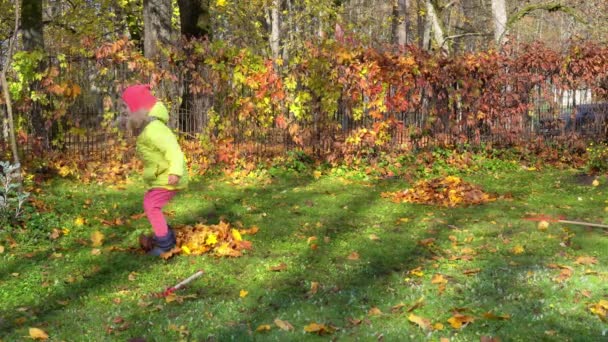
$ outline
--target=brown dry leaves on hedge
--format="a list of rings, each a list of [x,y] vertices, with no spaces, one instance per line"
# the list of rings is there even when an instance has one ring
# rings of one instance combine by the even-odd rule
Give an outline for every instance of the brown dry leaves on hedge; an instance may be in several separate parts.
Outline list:
[[[471,205],[487,203],[496,200],[496,196],[486,193],[479,187],[464,181],[461,178],[453,176],[448,176],[427,180],[417,181],[413,187],[404,191],[382,193],[382,197],[389,198],[396,203],[400,203],[404,202],[437,205],[451,207],[462,205]]]

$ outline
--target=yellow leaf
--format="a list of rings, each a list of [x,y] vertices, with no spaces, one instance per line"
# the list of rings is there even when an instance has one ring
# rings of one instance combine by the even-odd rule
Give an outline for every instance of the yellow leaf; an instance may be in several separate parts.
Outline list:
[[[313,176],[315,179],[319,179],[321,177],[322,173],[322,172],[317,170],[313,172]]]
[[[369,237],[369,239],[373,241],[377,241],[381,239],[375,234],[370,234]]]
[[[408,317],[408,320],[416,324],[424,330],[429,330],[431,329],[431,325],[430,320],[427,319],[416,315],[411,313]]]
[[[424,275],[424,272],[422,272],[422,268],[420,267],[418,267],[414,269],[409,271],[409,273],[416,276],[421,277]]]
[[[319,286],[319,284],[320,283],[312,281],[314,282],[311,282],[311,288],[309,293],[312,295],[316,294],[318,292]]]
[[[433,329],[436,330],[440,331],[444,329],[444,325],[441,323],[436,323],[433,325]]]
[[[175,293],[172,293],[168,294],[165,298],[166,303],[170,303],[173,302],[177,300],[177,295],[173,294]]]
[[[483,314],[483,316],[484,318],[492,320],[506,320],[510,319],[510,315],[506,314],[504,315],[497,315],[491,312],[487,312]]]
[[[214,245],[218,242],[217,237],[215,234],[210,234],[205,241],[205,244],[208,245]]]
[[[242,237],[239,231],[235,229],[232,229],[231,231],[233,238],[237,241],[242,241]]]
[[[281,330],[288,331],[293,330],[294,328],[289,322],[281,320],[277,318],[277,319],[274,320],[275,325],[281,329]]]
[[[468,324],[473,322],[475,320],[474,317],[468,316],[457,313],[452,317],[451,317],[448,321],[454,329],[459,329]]]
[[[96,231],[91,234],[92,247],[98,247],[102,245],[103,244],[104,236],[105,238],[104,234],[98,231]]]
[[[49,338],[48,334],[44,331],[38,328],[29,328],[29,332],[30,338],[38,340],[46,340]]]
[[[538,229],[542,231],[547,230],[547,229],[549,226],[549,222],[548,222],[544,220],[543,220],[538,223]]]
[[[0,254],[4,253],[5,249],[5,247],[1,245],[0,246]]]
[[[85,219],[79,216],[80,217],[78,217],[74,220],[74,224],[77,226],[83,226],[85,223]]]
[[[226,6],[226,0],[217,0],[216,2],[216,6],[218,7],[222,7]]]
[[[516,254],[521,254],[525,252],[525,251],[524,247],[520,245],[515,245],[511,250],[512,253],[518,255]]]
[[[184,245],[183,244],[181,248],[184,253],[184,254],[188,255],[191,254],[191,250],[187,247],[189,246]]]
[[[310,324],[304,327],[304,331],[307,332],[312,333],[316,333],[320,335],[329,334],[333,333],[335,330],[333,327],[327,326],[323,324],[313,323]]]
[[[599,186],[600,183],[599,182],[596,178],[592,183],[592,186],[596,187]]]
[[[256,328],[256,332],[267,332],[271,330],[271,326],[267,324],[263,324],[265,325],[261,325]]]
[[[247,296],[248,295],[248,291],[244,290],[240,290],[239,296],[241,297],[239,298],[243,298]]]
[[[96,256],[101,254],[101,250],[97,248],[95,248],[91,250],[91,255],[95,255]]]

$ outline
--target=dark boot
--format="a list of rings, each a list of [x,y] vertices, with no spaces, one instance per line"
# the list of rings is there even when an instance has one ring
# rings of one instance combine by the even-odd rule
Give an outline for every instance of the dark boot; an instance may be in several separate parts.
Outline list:
[[[169,229],[167,236],[160,237],[156,236],[153,238],[154,242],[154,248],[148,252],[148,255],[154,256],[158,256],[171,250],[175,247],[176,243],[176,239],[173,230]]]

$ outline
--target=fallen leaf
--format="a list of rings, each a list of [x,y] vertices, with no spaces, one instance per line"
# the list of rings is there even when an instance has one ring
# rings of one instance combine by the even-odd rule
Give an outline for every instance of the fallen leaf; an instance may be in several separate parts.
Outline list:
[[[597,258],[589,256],[581,256],[577,258],[575,262],[576,264],[585,265],[597,264]]]
[[[561,283],[565,281],[571,277],[573,273],[572,269],[568,268],[562,268],[559,275],[557,277],[553,278],[554,281],[558,283]]]
[[[370,234],[369,237],[370,240],[374,241],[378,241],[381,239],[375,234]]]
[[[444,284],[448,283],[448,280],[443,277],[443,275],[439,274],[435,274],[432,279],[431,282],[433,284]]]
[[[95,255],[96,256],[101,254],[101,250],[97,248],[95,248],[91,250],[91,255]]]
[[[377,316],[382,314],[382,312],[379,308],[375,307],[373,307],[368,311],[368,315],[371,316]]]
[[[478,273],[482,270],[479,268],[475,268],[473,269],[468,269],[463,271],[463,274],[468,275],[473,275]]]
[[[542,231],[546,231],[549,226],[549,222],[543,220],[538,223],[537,228]]]
[[[427,247],[433,244],[435,244],[434,243],[436,239],[434,238],[428,238],[426,239],[425,239],[418,241],[418,244],[423,246]]]
[[[138,273],[136,272],[131,272],[128,276],[128,280],[131,281],[135,281]]]
[[[54,228],[51,233],[49,237],[50,237],[50,239],[54,240],[58,239],[61,235],[61,230]]]
[[[408,320],[416,324],[421,328],[424,330],[431,330],[432,326],[430,320],[416,315],[412,313],[410,313],[409,317],[408,315]]]
[[[360,257],[358,253],[357,252],[353,252],[346,258],[349,260],[359,260]]]
[[[592,183],[592,186],[595,187],[599,186],[600,183],[599,182],[597,179],[594,179]]]
[[[394,313],[400,313],[405,306],[404,302],[399,304],[395,305],[392,307],[391,308],[391,312]]]
[[[444,329],[444,325],[443,324],[438,322],[433,325],[433,329],[437,331],[440,331]]]
[[[29,328],[29,332],[30,338],[37,340],[47,340],[49,337],[49,335],[44,331],[38,328]]]
[[[405,311],[407,312],[411,312],[420,307],[424,305],[424,297],[422,297],[420,298]]]
[[[294,329],[294,327],[288,322],[277,318],[277,319],[274,320],[275,325],[281,329],[282,330],[286,331],[290,331]]]
[[[469,324],[470,323],[474,322],[474,317],[465,315],[458,313],[457,313],[447,320],[454,329],[459,329]]]
[[[603,300],[603,299],[596,303],[592,304],[589,308],[589,310],[600,318],[603,322],[607,322],[608,324],[608,300]]]
[[[0,254],[4,253],[5,249],[5,247],[1,245],[0,246]]]
[[[241,297],[239,298],[244,298],[248,295],[248,291],[244,290],[240,290],[239,296]]]
[[[267,324],[263,324],[265,325],[261,325],[256,328],[256,332],[267,332],[271,330],[271,326]]]
[[[520,254],[524,253],[525,251],[524,247],[520,245],[515,245],[511,250],[512,253],[517,255]]]
[[[480,341],[481,342],[500,342],[500,339],[497,337],[485,336],[481,336]]]
[[[287,264],[283,262],[276,266],[275,266],[268,268],[272,271],[279,272],[287,269]]]
[[[483,314],[483,316],[484,318],[492,320],[507,320],[511,318],[510,315],[507,314],[503,315],[497,315],[491,312],[487,312]]]
[[[91,235],[92,246],[94,247],[98,247],[102,245],[105,237],[104,234],[98,231],[94,231]]]
[[[86,221],[85,220],[85,219],[79,216],[80,217],[78,217],[74,220],[74,224],[79,227],[84,225]]]
[[[416,268],[411,270],[407,273],[420,277],[421,277],[425,274],[422,271],[422,267],[418,267]]]
[[[304,327],[304,331],[307,332],[311,333],[315,333],[319,335],[331,334],[335,332],[335,328],[322,324],[314,323],[312,323]]]
[[[311,287],[309,293],[311,295],[313,295],[317,293],[319,288],[319,284],[320,283],[312,281],[314,282],[311,282]]]

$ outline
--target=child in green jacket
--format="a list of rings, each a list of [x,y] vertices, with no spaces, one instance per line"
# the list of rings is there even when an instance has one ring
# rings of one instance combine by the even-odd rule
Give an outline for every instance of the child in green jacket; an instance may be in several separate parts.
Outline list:
[[[122,95],[122,99],[126,106],[127,126],[137,137],[136,147],[138,156],[142,160],[144,169],[143,178],[148,189],[144,196],[143,203],[145,213],[154,231],[153,247],[147,254],[158,256],[173,249],[176,243],[175,235],[168,225],[162,211],[163,207],[181,190],[187,188],[188,178],[187,169],[184,155],[173,132],[166,125],[169,118],[167,108],[155,97],[151,93],[148,85],[134,85],[125,89]]]

